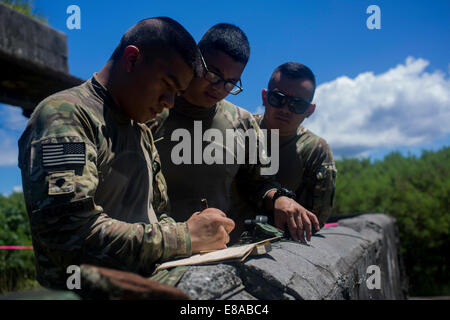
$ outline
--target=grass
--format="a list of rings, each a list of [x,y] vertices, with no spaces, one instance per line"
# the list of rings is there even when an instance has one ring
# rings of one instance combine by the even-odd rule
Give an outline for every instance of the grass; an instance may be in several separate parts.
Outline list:
[[[48,19],[43,16],[34,12],[34,1],[30,0],[0,0],[0,2],[13,9],[24,14],[45,24],[48,24]]]

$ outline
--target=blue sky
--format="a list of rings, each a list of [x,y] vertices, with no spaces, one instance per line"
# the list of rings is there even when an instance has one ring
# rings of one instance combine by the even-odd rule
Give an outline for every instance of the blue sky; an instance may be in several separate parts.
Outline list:
[[[226,22],[238,25],[248,36],[251,47],[251,57],[242,77],[244,92],[228,100],[253,112],[262,112],[260,94],[274,68],[287,61],[298,61],[310,67],[316,75],[318,86],[315,99],[318,111],[303,124],[325,138],[330,144],[337,157],[367,156],[378,160],[393,149],[418,154],[423,149],[435,150],[450,145],[450,23],[450,1],[441,0],[419,1],[410,0],[382,1],[336,1],[152,1],[65,1],[35,0],[35,11],[48,19],[50,26],[67,34],[68,41],[70,73],[86,80],[104,65],[125,31],[140,19],[157,16],[169,16],[180,22],[198,41],[208,28],[217,23]],[[16,166],[17,141],[26,123],[16,108],[0,105],[0,177],[0,193],[9,193],[15,187],[21,185],[20,173]],[[381,30],[369,30],[366,25],[368,5],[377,4],[381,10]],[[81,30],[67,30],[67,7],[74,4],[81,8]]]

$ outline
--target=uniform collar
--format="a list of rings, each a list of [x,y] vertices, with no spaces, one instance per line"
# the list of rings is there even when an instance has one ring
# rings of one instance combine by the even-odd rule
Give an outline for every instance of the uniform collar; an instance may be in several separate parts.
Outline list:
[[[94,92],[100,99],[104,101],[104,105],[108,108],[113,112],[114,118],[118,123],[125,124],[129,124],[134,121],[122,110],[118,106],[115,102],[110,93],[97,79],[97,73],[94,73],[89,82]]]
[[[193,119],[196,120],[210,119],[214,117],[217,107],[217,103],[213,106],[209,108],[205,107],[202,107],[192,104],[182,97],[176,97],[174,107],[171,111],[173,110],[174,112]]]

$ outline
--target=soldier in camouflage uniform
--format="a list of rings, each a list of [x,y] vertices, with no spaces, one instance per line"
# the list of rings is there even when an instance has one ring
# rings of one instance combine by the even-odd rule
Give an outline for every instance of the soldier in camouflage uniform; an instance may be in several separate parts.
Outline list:
[[[296,240],[303,239],[303,230],[306,230],[308,240],[310,240],[312,226],[319,230],[317,218],[310,212],[291,199],[284,196],[274,199],[275,192],[280,188],[273,176],[263,176],[260,170],[263,166],[260,162],[252,165],[248,160],[245,164],[222,162],[205,163],[205,161],[195,162],[195,156],[201,157],[208,146],[219,144],[225,151],[223,156],[225,160],[227,152],[236,156],[236,150],[227,150],[226,130],[241,130],[256,135],[255,140],[264,138],[252,115],[247,111],[223,99],[230,93],[237,94],[242,90],[240,78],[249,58],[250,48],[247,38],[241,29],[233,25],[223,23],[210,28],[198,44],[204,58],[206,74],[202,77],[194,78],[183,96],[176,99],[174,108],[158,116],[155,123],[148,124],[154,128],[156,144],[163,163],[162,170],[167,181],[169,195],[174,214],[173,218],[180,222],[187,217],[190,211],[199,209],[201,198],[207,198],[209,204],[226,212],[236,223],[236,231],[233,235],[233,240],[237,239],[243,229],[244,218],[232,203],[236,200],[232,196],[233,181],[238,181],[241,190],[245,190],[246,198],[259,210],[267,210],[279,216],[278,226],[283,228],[287,225],[292,236]],[[189,133],[185,135],[194,139],[187,149],[189,161],[180,163],[173,158],[173,151],[177,149],[180,142],[171,140],[176,129],[183,129]],[[224,140],[202,141],[203,134],[210,129],[218,130]],[[196,139],[201,141],[201,148],[195,149]],[[202,127],[195,127],[199,122]],[[246,148],[247,156],[250,148]]]
[[[322,227],[330,215],[333,203],[336,176],[337,172],[331,149],[324,139],[316,135],[300,124],[315,111],[315,105],[310,103],[313,99],[316,84],[314,75],[309,68],[298,63],[289,62],[279,66],[273,73],[267,89],[262,90],[263,105],[266,107],[264,115],[254,115],[261,128],[274,129],[279,129],[280,141],[280,168],[276,176],[277,180],[285,187],[295,192],[297,201],[317,215]]]
[[[37,280],[45,287],[65,289],[67,276],[66,269],[69,265],[90,264],[136,272],[146,275],[151,274],[155,263],[179,256],[188,256],[201,250],[224,248],[234,224],[220,210],[210,209],[207,215],[195,213],[187,222],[179,223],[165,216],[158,221],[156,217],[169,207],[164,178],[160,171],[160,163],[150,130],[144,123],[166,108],[172,108],[175,94],[186,88],[195,73],[201,72],[200,54],[192,37],[181,25],[169,18],[163,17],[143,20],[128,30],[105,67],[82,85],[52,95],[38,105],[19,141],[19,166],[22,172],[23,188],[29,217],[36,260]]]

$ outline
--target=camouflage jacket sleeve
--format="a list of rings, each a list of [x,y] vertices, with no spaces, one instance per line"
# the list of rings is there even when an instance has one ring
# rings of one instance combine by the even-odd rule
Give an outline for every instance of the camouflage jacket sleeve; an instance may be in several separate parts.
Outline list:
[[[158,129],[167,117],[168,115],[168,109],[164,108],[162,112],[153,119],[146,123],[146,125],[150,130],[150,137],[153,154],[151,159],[154,159],[153,166],[154,181],[153,185],[154,191],[153,193],[154,199],[153,203],[155,212],[159,215],[170,212],[170,202],[167,193],[167,184],[161,169],[160,163],[161,163],[159,155],[153,137],[154,132]]]
[[[170,204],[167,191],[167,184],[161,169],[161,161],[151,133],[152,132],[148,131],[150,136],[153,164],[152,162],[153,176],[153,205],[155,212],[158,216],[162,214],[167,213],[171,211]]]
[[[296,191],[299,203],[303,205],[309,210],[315,213],[322,227],[330,215],[333,204],[337,171],[335,165],[331,149],[325,140],[315,136],[311,141],[305,141],[301,146],[297,145],[299,156],[303,158],[305,168],[301,186]]]
[[[98,183],[98,173],[97,168],[99,135],[90,115],[74,103],[55,98],[45,100],[33,114],[24,133],[19,141],[19,166],[22,172],[23,186],[37,260],[37,270],[40,264],[57,266],[61,268],[73,264],[89,263],[107,267],[113,267],[143,273],[150,273],[153,269],[155,262],[163,261],[175,256],[186,256],[191,254],[190,236],[186,223],[163,222],[152,224],[137,223],[131,224],[110,218],[95,202],[95,194]],[[82,147],[85,157],[80,161],[57,166],[45,159],[43,155],[45,148],[52,148],[58,144]]]
[[[272,170],[269,170],[271,165],[267,152],[267,139],[251,114],[246,121],[241,120],[245,134],[249,136],[248,141],[251,143],[253,135],[253,140],[257,142],[258,149],[253,149],[251,145],[245,145],[246,159],[245,164],[242,165],[236,177],[237,184],[240,191],[245,193],[248,195],[248,199],[260,210],[264,211],[263,200],[269,191],[274,190],[280,187],[279,183],[275,181],[275,174],[267,174]],[[251,160],[256,158],[256,162]]]

